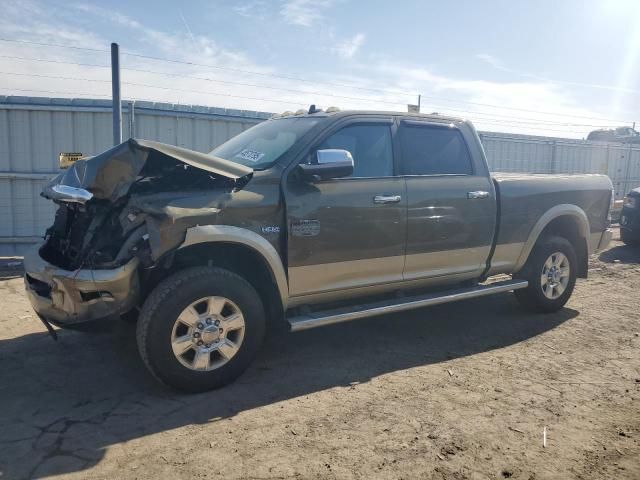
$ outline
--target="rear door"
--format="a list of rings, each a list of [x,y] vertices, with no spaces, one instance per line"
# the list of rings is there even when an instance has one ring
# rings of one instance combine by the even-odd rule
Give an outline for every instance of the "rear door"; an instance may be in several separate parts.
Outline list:
[[[401,156],[401,173],[406,177],[408,210],[407,227],[407,245],[403,278],[407,280],[434,277],[454,277],[457,281],[479,276],[485,267],[494,233],[496,218],[495,192],[484,162],[479,158],[474,162],[462,132],[457,126],[416,120],[402,120],[398,137]]]
[[[351,177],[314,182],[287,181],[284,188],[288,221],[288,271],[291,296],[318,294],[402,281],[406,228],[406,202],[405,181],[395,172],[392,138],[394,125],[391,118],[359,118],[340,123],[315,143],[306,159],[312,159],[318,149],[346,149],[353,155],[355,170]]]

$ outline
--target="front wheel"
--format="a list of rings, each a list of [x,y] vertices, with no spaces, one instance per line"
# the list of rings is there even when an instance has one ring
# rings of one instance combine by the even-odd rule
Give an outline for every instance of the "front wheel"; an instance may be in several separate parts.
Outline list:
[[[556,311],[563,307],[569,299],[575,286],[577,271],[577,258],[573,246],[565,238],[553,236],[544,238],[538,241],[530,255],[523,269],[514,276],[528,281],[528,287],[514,292],[517,299],[522,305],[530,311],[548,313]]]
[[[137,327],[137,340],[141,357],[152,374],[163,383],[180,390],[192,392],[202,392],[226,385],[243,373],[255,356],[263,340],[265,328],[265,316],[262,301],[255,289],[244,279],[236,274],[220,268],[195,267],[180,271],[166,279],[155,288],[143,305]]]

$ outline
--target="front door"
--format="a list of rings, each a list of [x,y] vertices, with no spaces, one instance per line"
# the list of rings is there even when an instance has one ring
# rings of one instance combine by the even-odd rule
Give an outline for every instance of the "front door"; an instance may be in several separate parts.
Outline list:
[[[399,137],[401,156],[401,171],[407,180],[407,198],[408,206],[406,258],[403,277],[406,281],[434,277],[451,277],[457,280],[476,278],[483,272],[489,255],[496,224],[496,210],[495,191],[483,163],[474,163],[462,133],[458,128],[447,124],[434,124],[421,121],[406,120],[401,122]]]
[[[366,121],[361,119],[338,125],[316,144],[306,159],[313,159],[318,149],[347,149],[353,157],[355,167],[352,177],[315,182],[289,181],[284,185],[288,225],[288,266],[290,293],[292,297],[304,295],[319,294],[401,281],[404,262],[406,226],[406,195],[404,179],[395,175],[392,141],[392,121],[380,119]]]

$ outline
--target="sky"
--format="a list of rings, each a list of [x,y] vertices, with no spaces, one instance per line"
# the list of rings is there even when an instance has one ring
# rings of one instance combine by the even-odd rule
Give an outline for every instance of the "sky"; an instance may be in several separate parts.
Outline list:
[[[93,1],[0,0],[0,95],[90,98],[110,99],[109,43],[118,42],[121,50],[122,98],[275,112],[294,111],[315,104],[321,107],[404,111],[420,97],[422,113],[442,113],[470,119],[482,130],[583,139],[594,128],[629,125],[640,118],[640,0],[435,1],[271,0]]]

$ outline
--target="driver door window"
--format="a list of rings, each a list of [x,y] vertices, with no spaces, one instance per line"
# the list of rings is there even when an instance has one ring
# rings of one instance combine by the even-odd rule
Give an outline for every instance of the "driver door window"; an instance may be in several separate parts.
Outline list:
[[[393,176],[393,159],[391,133],[389,125],[353,125],[344,128],[334,133],[322,142],[318,149],[342,149],[350,152],[354,160],[354,172],[352,177],[369,178]]]

